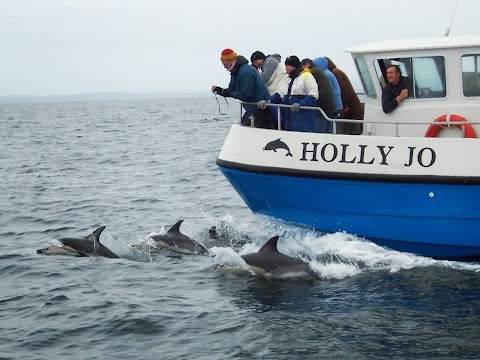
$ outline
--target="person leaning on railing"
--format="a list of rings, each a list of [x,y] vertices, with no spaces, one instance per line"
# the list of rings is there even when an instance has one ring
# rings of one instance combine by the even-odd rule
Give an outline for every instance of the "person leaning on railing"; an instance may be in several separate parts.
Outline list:
[[[263,79],[269,91],[270,95],[272,95],[280,90],[281,86],[285,83],[287,75],[285,71],[285,67],[281,63],[281,56],[278,54],[274,54],[266,56],[260,51],[255,51],[251,56],[251,60],[252,66],[259,70],[261,78]]]
[[[317,83],[319,95],[316,106],[321,108],[329,118],[336,118],[336,106],[335,104],[333,90],[329,79],[325,72],[315,65],[311,59],[306,58],[301,61],[301,65],[305,68],[311,69],[310,70]],[[328,121],[321,112],[316,112],[316,132],[321,133],[333,133],[333,123]]]
[[[359,98],[352,85],[346,73],[339,69],[329,57],[325,57],[328,63],[328,69],[333,73],[337,80],[340,87],[343,108],[340,114],[340,119],[348,119],[363,120],[364,113],[362,105]],[[363,131],[363,127],[361,123],[357,123],[337,122],[337,134],[351,134],[360,135]]]
[[[305,132],[315,132],[316,126],[316,119],[315,110],[300,110],[301,106],[315,107],[318,97],[318,87],[316,82],[309,69],[303,69],[298,56],[288,56],[285,61],[285,70],[288,75],[287,80],[282,87],[281,92],[273,94],[270,98],[270,103],[291,105],[291,108],[286,108],[282,109],[282,114],[283,128],[287,130]],[[258,105],[261,109],[265,104],[265,100]]]
[[[255,51],[251,56],[251,62],[253,67],[259,70],[260,75],[266,84],[270,94],[272,95],[280,91],[287,78],[285,67],[281,62],[281,56],[278,54],[274,54],[266,56],[262,51]],[[277,107],[270,107],[270,114],[273,124],[278,124],[278,116],[279,112]]]
[[[212,86],[211,91],[216,94],[226,97],[232,97],[247,103],[257,103],[262,100],[269,100],[269,93],[267,87],[257,70],[250,66],[247,59],[243,56],[239,55],[231,49],[224,49],[221,54],[221,59],[222,65],[232,74],[228,88],[222,88],[218,86]],[[245,112],[242,118],[242,125],[250,126],[251,122],[251,116],[253,116],[255,127],[266,128],[272,129],[273,127],[269,109],[265,109],[259,108],[255,105],[247,104],[243,104]]]
[[[319,57],[314,59],[313,60],[314,64],[321,68],[328,77],[333,91],[334,98],[336,109],[336,117],[339,115],[343,108],[343,104],[341,94],[341,89],[337,79],[333,73],[328,69],[328,60],[324,57]]]

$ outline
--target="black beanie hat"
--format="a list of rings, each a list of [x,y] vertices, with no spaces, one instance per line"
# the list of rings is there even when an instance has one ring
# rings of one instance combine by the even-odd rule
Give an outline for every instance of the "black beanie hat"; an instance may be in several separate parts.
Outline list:
[[[312,65],[314,65],[313,61],[309,58],[306,58],[301,61],[301,65],[304,66],[307,64]]]
[[[300,61],[298,57],[296,56],[288,56],[285,61],[285,65],[289,65],[294,67],[296,68],[300,66]]]
[[[263,53],[259,51],[254,51],[256,52],[252,53],[251,58],[251,60],[252,64],[255,60],[264,59],[267,57]]]

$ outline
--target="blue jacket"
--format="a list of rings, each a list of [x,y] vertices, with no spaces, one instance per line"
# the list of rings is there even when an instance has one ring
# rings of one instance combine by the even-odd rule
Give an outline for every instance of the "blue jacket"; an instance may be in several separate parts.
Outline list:
[[[328,60],[324,57],[320,57],[313,60],[314,64],[318,66],[325,72],[329,79],[332,86],[334,97],[336,109],[339,113],[343,108],[343,105],[341,95],[341,90],[338,82],[335,76],[328,68]]]
[[[248,66],[248,61],[244,56],[239,55],[235,64],[231,72],[231,79],[228,88],[231,97],[238,99],[245,102],[258,102],[261,100],[268,100],[270,96],[267,86],[256,69],[249,65]],[[252,113],[258,110],[258,105],[244,105],[244,108],[247,112]]]

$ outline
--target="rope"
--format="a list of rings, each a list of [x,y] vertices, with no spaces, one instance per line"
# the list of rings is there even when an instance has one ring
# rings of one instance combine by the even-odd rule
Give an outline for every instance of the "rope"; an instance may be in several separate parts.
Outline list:
[[[214,93],[214,95],[218,105],[218,110],[220,115],[226,115],[228,114],[228,110],[229,106],[227,105],[229,105],[227,100],[225,96],[224,98],[227,106],[226,110],[227,111],[223,113],[221,110],[221,106],[216,93]]]

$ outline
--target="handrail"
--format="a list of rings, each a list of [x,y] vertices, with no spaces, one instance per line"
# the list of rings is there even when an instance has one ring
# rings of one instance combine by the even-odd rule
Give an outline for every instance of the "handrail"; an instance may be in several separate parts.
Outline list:
[[[318,111],[324,116],[326,120],[334,123],[334,126],[337,122],[346,123],[354,123],[358,124],[360,121],[364,124],[369,123],[375,124],[394,125],[431,125],[433,121],[417,121],[413,122],[401,121],[393,121],[389,123],[382,121],[375,121],[369,120],[355,119],[329,118],[326,114],[322,109],[318,107],[300,106],[299,110],[313,110]],[[268,107],[291,108],[293,106],[291,105],[267,103],[264,105]],[[258,103],[240,102],[240,105],[244,104],[249,105],[258,105]],[[480,121],[470,122],[469,120],[468,124],[480,124]],[[444,123],[447,125],[449,123]],[[456,123],[457,126],[459,123]]]

